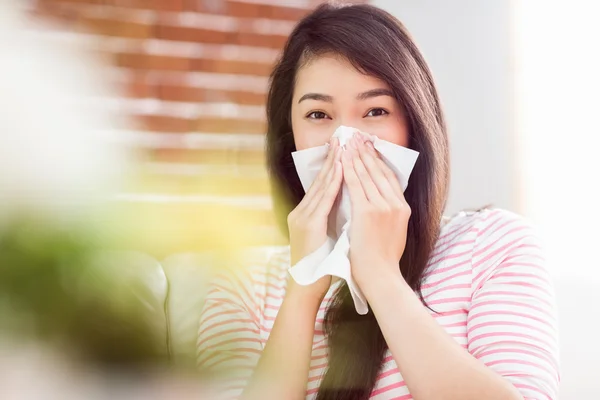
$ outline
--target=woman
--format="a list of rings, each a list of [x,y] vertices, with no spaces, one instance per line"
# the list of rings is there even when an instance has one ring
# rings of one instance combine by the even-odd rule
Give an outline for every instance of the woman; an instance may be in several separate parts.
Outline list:
[[[463,213],[442,224],[442,216],[448,189],[449,164],[446,128],[436,89],[426,62],[401,24],[388,13],[368,5],[339,6],[323,5],[301,21],[291,35],[273,72],[268,100],[268,163],[275,192],[275,208],[291,242],[288,253],[273,256],[267,264],[245,271],[250,275],[218,280],[209,295],[201,320],[198,362],[203,369],[236,372],[228,384],[228,395],[245,399],[434,399],[556,399],[558,378],[557,341],[553,292],[537,239],[521,218],[507,212],[486,210],[474,213]],[[288,277],[287,269],[322,245],[326,239],[327,218],[343,181],[348,185],[352,204],[351,257],[352,274],[369,303],[370,312],[358,316],[345,283],[326,277],[309,286],[300,286]],[[327,163],[305,195],[290,155],[294,151],[324,144],[339,125],[351,126],[420,153],[405,194],[372,147],[359,137],[344,152],[337,143],[332,140]]]

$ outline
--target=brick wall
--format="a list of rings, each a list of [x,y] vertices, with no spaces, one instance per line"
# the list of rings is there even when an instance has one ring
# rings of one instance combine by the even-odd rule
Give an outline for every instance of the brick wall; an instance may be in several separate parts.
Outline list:
[[[116,98],[101,99],[102,106],[109,106],[132,117],[130,125],[117,133],[119,138],[142,152],[144,161],[134,179],[117,203],[118,212],[128,221],[122,235],[124,245],[153,253],[158,256],[172,252],[243,243],[248,244],[281,243],[270,209],[269,188],[264,164],[265,100],[268,76],[276,58],[295,22],[321,1],[231,0],[37,0],[33,13],[60,22],[63,39],[82,41],[109,60],[110,77],[123,93]]]

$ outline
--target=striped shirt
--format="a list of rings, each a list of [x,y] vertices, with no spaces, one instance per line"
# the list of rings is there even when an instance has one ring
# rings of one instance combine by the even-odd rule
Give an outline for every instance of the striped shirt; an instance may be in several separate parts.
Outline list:
[[[557,325],[554,292],[539,242],[530,226],[517,215],[501,210],[485,210],[474,213],[461,213],[442,225],[439,239],[431,256],[423,281],[422,292],[432,317],[467,351],[513,384],[526,399],[557,399],[559,379]],[[273,254],[265,265],[256,265],[216,279],[208,295],[201,317],[197,346],[199,367],[235,373],[222,391],[226,398],[238,398],[252,373],[267,341],[285,294],[290,261],[289,249],[278,254]],[[316,321],[306,398],[314,399],[327,367],[327,341],[322,327],[325,311],[337,287],[334,283],[321,305]],[[370,399],[413,399],[391,354],[388,350]]]

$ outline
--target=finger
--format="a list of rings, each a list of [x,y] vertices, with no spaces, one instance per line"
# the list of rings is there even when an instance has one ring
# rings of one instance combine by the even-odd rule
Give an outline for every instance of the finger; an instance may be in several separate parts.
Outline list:
[[[353,137],[350,141],[353,168],[363,189],[365,195],[369,202],[378,205],[382,205],[385,201],[361,159],[359,153],[359,147],[363,145],[357,139]]]
[[[331,180],[328,183],[313,212],[313,214],[325,217],[330,213],[334,203],[339,193],[343,179],[342,165],[340,160],[341,150],[338,149],[335,161],[332,168]]]
[[[327,180],[327,178],[331,171],[337,149],[339,149],[339,142],[337,138],[333,138],[330,142],[330,148],[328,152],[327,157],[323,166],[321,170],[309,188],[299,205],[299,209],[303,209],[310,205],[310,204],[315,197],[318,199],[320,196],[320,191],[323,190],[323,182]]]
[[[304,211],[309,215],[315,212],[316,209],[319,208],[321,202],[326,192],[335,188],[331,185],[335,185],[336,173],[336,163],[338,163],[341,155],[341,150],[338,146],[334,151],[332,156],[330,165],[328,168],[327,174],[318,184],[318,188],[306,201],[306,205]]]
[[[362,186],[358,177],[354,169],[352,157],[351,153],[352,149],[348,147],[345,151],[342,152],[343,181],[344,181],[348,188],[349,193],[352,204],[355,206],[368,202]]]
[[[329,142],[329,148],[326,159],[323,165],[321,170],[317,176],[317,177],[313,183],[313,185],[322,183],[322,182],[326,177],[332,167],[336,149],[339,147],[339,140],[336,138],[332,138]]]
[[[390,168],[383,160],[380,155],[374,147],[373,143],[371,141],[367,141],[366,144],[367,150],[375,159],[376,164],[377,164],[383,173],[387,180],[393,190],[394,194],[400,199],[404,199],[403,189],[400,184],[396,175]]]
[[[390,204],[396,204],[398,201],[398,197],[385,174],[381,164],[377,163],[378,159],[373,152],[370,151],[367,144],[373,144],[369,141],[365,142],[362,140],[358,140],[358,155],[371,179],[377,189],[379,194],[383,197],[384,200]]]

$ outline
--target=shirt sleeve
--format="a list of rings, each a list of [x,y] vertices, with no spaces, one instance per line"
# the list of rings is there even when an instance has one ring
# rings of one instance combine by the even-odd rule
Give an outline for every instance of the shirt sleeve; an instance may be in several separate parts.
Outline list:
[[[251,271],[227,271],[218,275],[211,284],[201,315],[197,344],[197,364],[202,373],[209,374],[220,399],[234,399],[239,397],[258,362],[263,346],[260,335],[260,302],[255,292],[255,286]]]
[[[468,351],[490,368],[511,382],[526,400],[540,399],[553,400],[558,398],[559,362],[557,319],[554,290],[540,243],[533,230],[522,218],[504,211],[487,211],[478,225],[478,233],[472,256],[472,301],[467,320]]]

